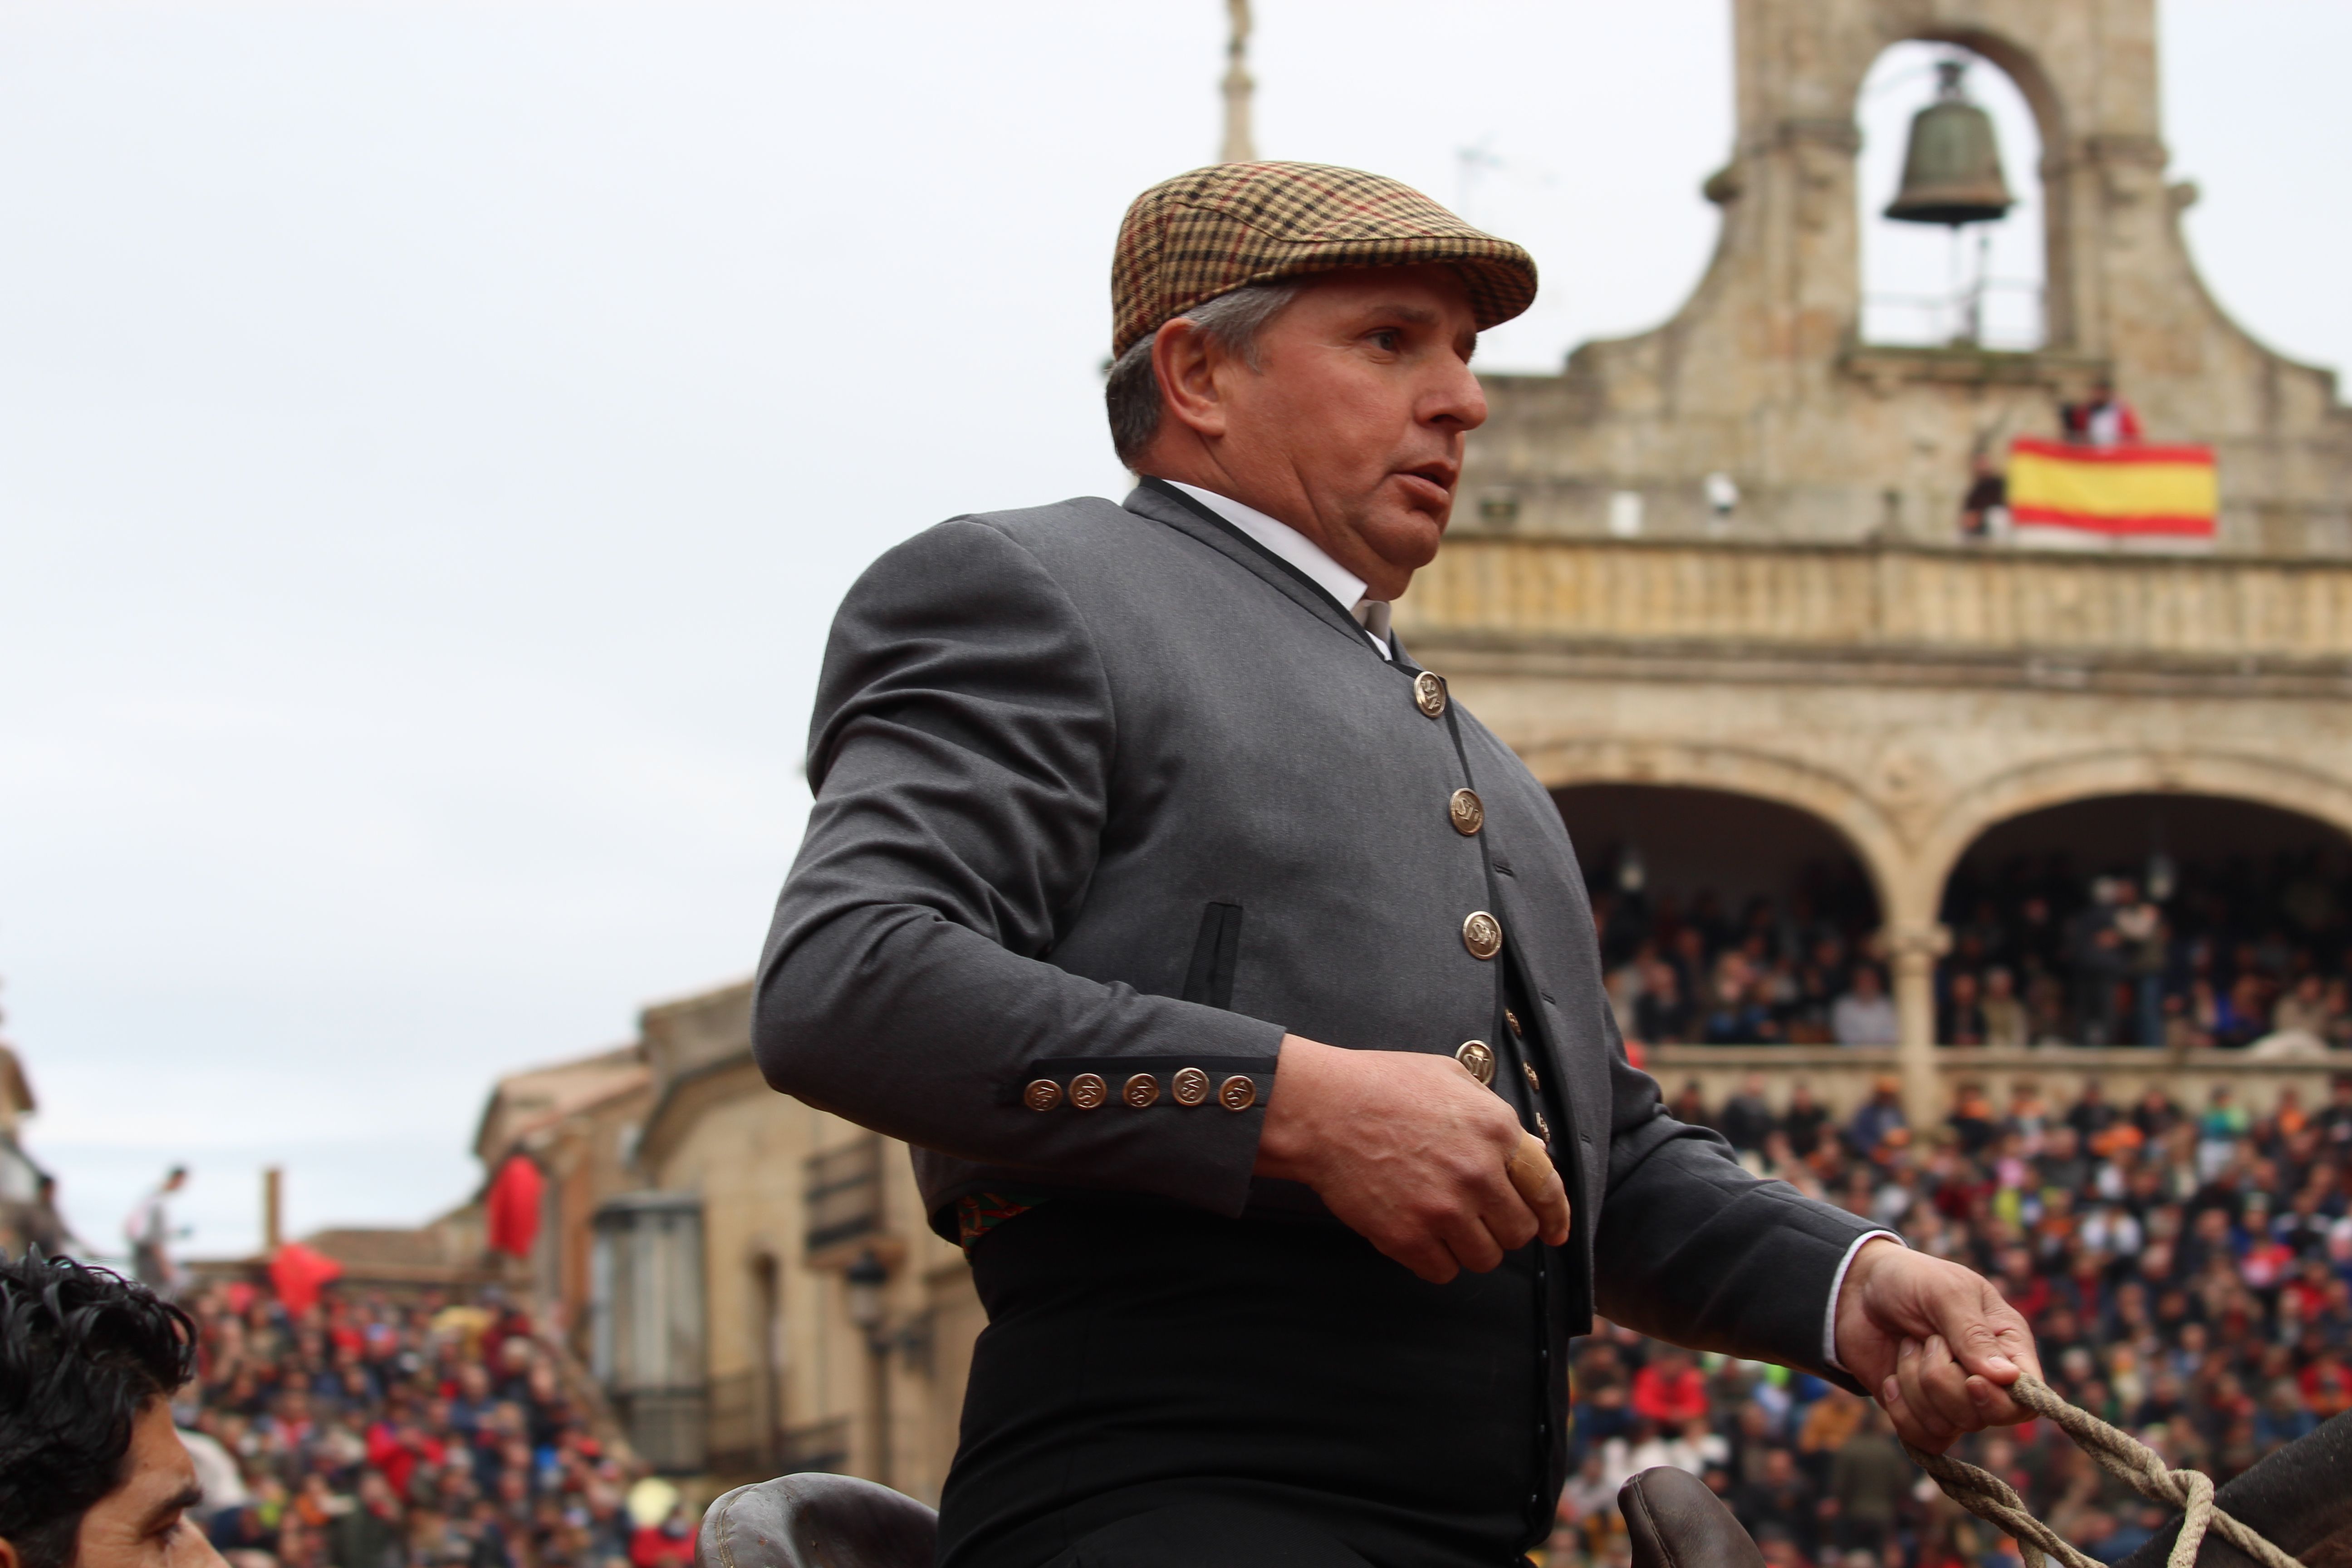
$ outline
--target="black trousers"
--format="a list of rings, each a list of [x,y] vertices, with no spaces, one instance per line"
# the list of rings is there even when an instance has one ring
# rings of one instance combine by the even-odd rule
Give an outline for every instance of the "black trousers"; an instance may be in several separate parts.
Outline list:
[[[1491,1273],[1430,1286],[1329,1221],[1231,1220],[1188,1210],[1057,1198],[998,1227],[973,1249],[974,1279],[990,1320],[975,1348],[958,1454],[943,1489],[940,1564],[955,1568],[1504,1568],[1547,1534],[1560,1480],[1564,1321],[1548,1280],[1560,1256],[1535,1244]]]

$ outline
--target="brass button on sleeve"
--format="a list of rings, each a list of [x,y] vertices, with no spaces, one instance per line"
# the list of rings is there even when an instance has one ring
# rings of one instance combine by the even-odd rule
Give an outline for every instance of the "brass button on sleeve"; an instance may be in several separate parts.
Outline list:
[[[1239,1112],[1250,1109],[1257,1101],[1257,1087],[1253,1079],[1241,1075],[1234,1075],[1224,1080],[1219,1090],[1218,1099],[1221,1105],[1230,1111]]]
[[[1538,1110],[1533,1117],[1537,1131],[1548,1151],[1551,1144],[1551,1131],[1546,1119]]]
[[[1515,1038],[1523,1037],[1524,1033],[1521,1022],[1515,1011],[1506,1007],[1504,1016],[1507,1026]]]
[[[1172,1075],[1171,1094],[1173,1100],[1180,1107],[1196,1107],[1206,1102],[1212,1093],[1212,1080],[1206,1072],[1199,1068],[1187,1067],[1179,1069]]]
[[[1494,959],[1503,947],[1503,931],[1495,916],[1486,910],[1476,910],[1465,918],[1462,929],[1462,937],[1465,947],[1472,956],[1482,961]]]
[[[1107,1081],[1097,1073],[1081,1073],[1073,1079],[1068,1087],[1068,1100],[1075,1109],[1088,1110],[1101,1107],[1109,1096]]]
[[[1156,1078],[1147,1073],[1138,1073],[1128,1078],[1122,1087],[1121,1097],[1125,1104],[1133,1109],[1148,1108],[1160,1099],[1160,1088]]]
[[[1433,673],[1424,670],[1416,676],[1413,684],[1414,701],[1420,711],[1433,720],[1443,716],[1447,703],[1447,694],[1444,681]]]
[[[1457,832],[1465,837],[1475,836],[1482,829],[1485,817],[1483,803],[1475,790],[1465,787],[1453,792],[1448,804],[1448,814],[1451,824]]]
[[[1025,1085],[1022,1102],[1030,1110],[1042,1112],[1054,1110],[1063,1100],[1063,1091],[1060,1083],[1049,1079],[1039,1079]]]
[[[1536,1069],[1530,1065],[1522,1063],[1521,1070],[1531,1091],[1541,1093],[1541,1083]]]
[[[1491,1086],[1496,1072],[1496,1055],[1486,1042],[1474,1039],[1461,1045],[1454,1053],[1455,1058],[1482,1086]]]

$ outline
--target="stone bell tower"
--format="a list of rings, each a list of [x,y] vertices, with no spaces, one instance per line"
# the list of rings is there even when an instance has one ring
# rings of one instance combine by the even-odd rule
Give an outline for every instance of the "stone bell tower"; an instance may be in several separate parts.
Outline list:
[[[2152,440],[2210,443],[2221,475],[2219,548],[2229,553],[2352,555],[2352,415],[2338,403],[2333,374],[2281,358],[2232,323],[2198,279],[2179,225],[2196,188],[2168,182],[2159,114],[2154,0],[1736,0],[1737,138],[1729,160],[1704,187],[1723,213],[1718,246],[1700,285],[1674,318],[1652,332],[1580,347],[1559,376],[1490,376],[1493,418],[1473,442],[1466,484],[1486,525],[1578,535],[1638,524],[1644,534],[1696,535],[1709,522],[1708,475],[1728,476],[1738,490],[1733,537],[1853,542],[1948,541],[1974,448],[2012,436],[2055,436],[2058,406],[2107,378],[2139,411]],[[1955,43],[1994,63],[2022,89],[2041,129],[2046,242],[2045,345],[2033,353],[1873,345],[1862,338],[1855,108],[1865,74],[1885,47],[1908,39]]]

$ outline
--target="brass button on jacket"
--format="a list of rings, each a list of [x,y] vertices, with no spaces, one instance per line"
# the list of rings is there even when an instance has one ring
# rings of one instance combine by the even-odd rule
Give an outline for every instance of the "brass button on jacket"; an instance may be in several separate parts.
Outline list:
[[[1108,1088],[1105,1079],[1090,1072],[1079,1074],[1072,1079],[1068,1087],[1068,1100],[1075,1109],[1088,1110],[1098,1108],[1105,1103],[1108,1096]]]
[[[1041,1112],[1050,1110],[1059,1104],[1064,1097],[1060,1083],[1049,1079],[1041,1079],[1028,1082],[1024,1090],[1023,1102],[1030,1110]]]
[[[1504,1016],[1507,1026],[1515,1038],[1523,1037],[1524,1033],[1521,1022],[1515,1011],[1506,1007]]]
[[[1462,1044],[1454,1053],[1456,1058],[1482,1086],[1492,1086],[1496,1070],[1496,1057],[1491,1047],[1485,1042],[1474,1039]]]
[[[1186,1067],[1176,1070],[1171,1079],[1171,1097],[1178,1105],[1184,1107],[1196,1107],[1206,1102],[1211,1094],[1212,1083],[1208,1074],[1200,1068]]]
[[[1494,959],[1503,947],[1503,932],[1498,921],[1490,912],[1478,910],[1469,915],[1463,923],[1462,936],[1465,947],[1472,956],[1482,961]]]
[[[1125,1104],[1135,1109],[1146,1108],[1156,1102],[1161,1091],[1156,1077],[1147,1073],[1138,1073],[1128,1078],[1122,1087],[1122,1099]]]
[[[1465,837],[1476,835],[1482,828],[1485,817],[1483,803],[1475,791],[1465,787],[1454,792],[1448,802],[1449,820],[1455,830]]]
[[[1236,1074],[1225,1079],[1219,1091],[1219,1102],[1225,1110],[1237,1112],[1246,1110],[1255,1104],[1257,1098],[1257,1087],[1252,1078]]]
[[[1532,1065],[1522,1064],[1521,1068],[1524,1077],[1531,1091],[1540,1093],[1541,1089],[1540,1079]]]
[[[1415,677],[1413,687],[1414,700],[1420,711],[1433,720],[1442,716],[1446,709],[1447,698],[1444,681],[1433,673],[1424,670]]]

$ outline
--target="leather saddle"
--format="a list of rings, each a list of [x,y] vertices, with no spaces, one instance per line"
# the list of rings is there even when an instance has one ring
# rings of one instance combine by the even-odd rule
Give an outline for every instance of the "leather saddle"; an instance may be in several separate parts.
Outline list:
[[[1619,1490],[1619,1508],[1628,1529],[1633,1568],[1765,1568],[1762,1554],[1727,1507],[1700,1479],[1676,1468],[1660,1467],[1643,1471],[1629,1479]]]
[[[697,1538],[698,1568],[931,1568],[936,1549],[937,1517],[933,1510],[885,1487],[851,1477],[809,1472],[740,1487],[719,1496],[706,1512]],[[1660,1468],[1640,1473],[1625,1482],[1618,1499],[1631,1535],[1633,1568],[1764,1568],[1762,1556],[1729,1511],[1701,1480],[1676,1468]]]
[[[856,1478],[825,1473],[802,1473],[735,1488],[716,1499],[706,1511],[697,1538],[698,1568],[932,1568],[938,1540],[935,1510],[887,1487]]]

